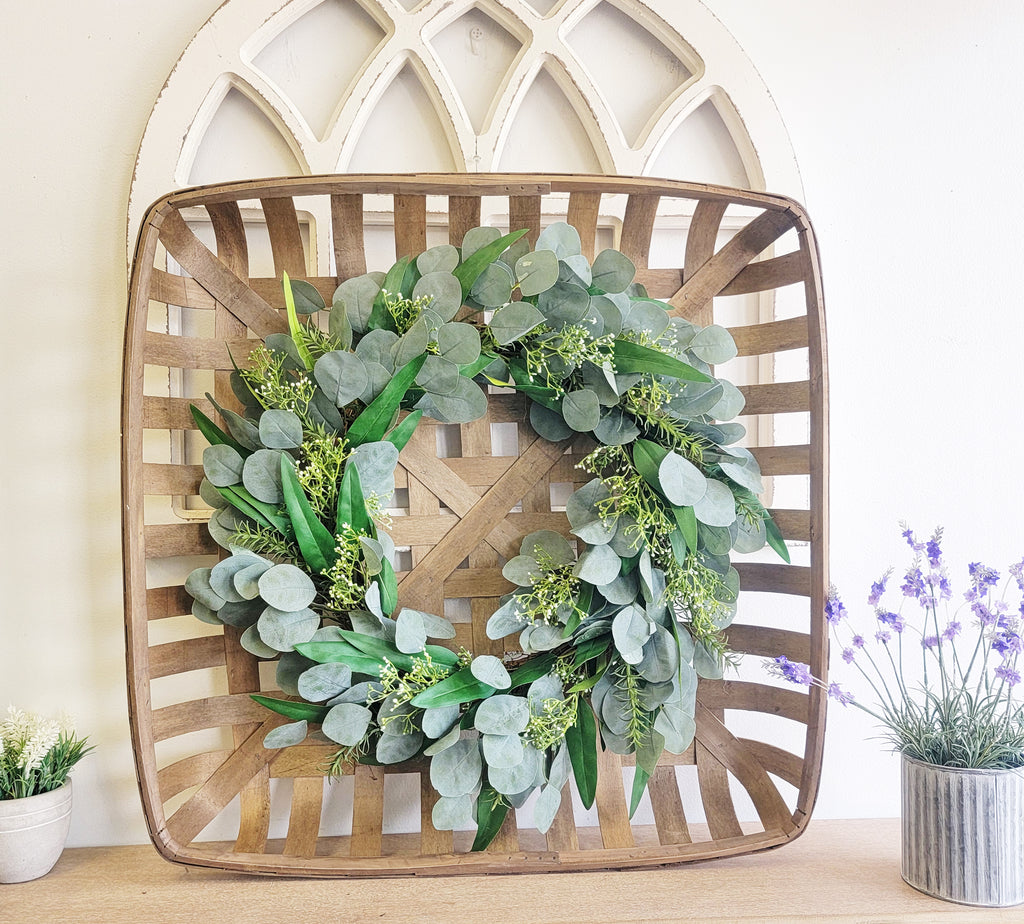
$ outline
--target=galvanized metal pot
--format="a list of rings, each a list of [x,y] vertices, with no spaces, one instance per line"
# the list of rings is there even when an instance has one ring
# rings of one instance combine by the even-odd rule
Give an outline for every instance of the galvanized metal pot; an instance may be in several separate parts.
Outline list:
[[[902,762],[902,877],[917,890],[950,901],[978,906],[1001,907],[1024,903],[1024,767],[1011,770],[971,770],[928,764],[903,755]]]

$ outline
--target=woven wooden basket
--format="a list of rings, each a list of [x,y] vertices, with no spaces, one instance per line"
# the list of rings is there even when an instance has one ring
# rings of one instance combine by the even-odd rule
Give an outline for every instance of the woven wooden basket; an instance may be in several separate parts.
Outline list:
[[[827,440],[824,320],[814,236],[801,206],[782,197],[644,178],[517,175],[309,176],[211,186],[170,194],[149,209],[139,236],[131,282],[123,386],[123,520],[130,717],[139,782],[150,835],[162,855],[177,862],[249,872],[330,876],[520,872],[648,866],[743,853],[784,844],[807,825],[820,774],[825,705],[823,696],[770,685],[758,662],[782,653],[824,675],[828,650],[822,608],[827,581]],[[213,414],[205,393],[231,404],[228,370],[260,338],[285,329],[281,275],[308,279],[329,300],[338,282],[367,271],[367,255],[387,237],[386,258],[369,269],[386,269],[394,258],[449,239],[453,244],[491,215],[536,237],[543,223],[566,219],[580,230],[586,254],[613,245],[631,257],[651,295],[669,300],[675,311],[704,324],[741,302],[748,308],[742,327],[723,319],[760,380],[742,387],[753,447],[763,472],[780,486],[800,482],[803,500],[772,511],[798,562],[738,561],[743,590],[729,645],[755,665],[749,679],[700,682],[694,744],[682,757],[666,755],[633,822],[626,807],[632,760],[603,753],[596,804],[589,813],[567,798],[547,835],[518,825],[514,811],[487,852],[469,852],[473,832],[438,832],[430,825],[434,793],[419,764],[357,768],[339,782],[325,780],[322,768],[330,749],[313,741],[280,751],[264,749],[264,734],[283,720],[252,702],[249,692],[275,689],[274,672],[239,647],[237,630],[200,624],[182,584],[189,570],[216,557],[199,498],[201,439],[193,429],[190,402]],[[398,562],[401,605],[450,614],[462,644],[479,654],[504,650],[485,636],[484,624],[507,585],[499,568],[531,530],[569,530],[557,499],[590,477],[573,469],[585,442],[566,450],[536,438],[517,395],[492,394],[487,419],[440,432],[425,417],[400,460],[392,535],[405,557]],[[774,382],[775,353],[797,360],[801,381]],[[799,437],[774,444],[776,414],[797,422]],[[773,290],[786,286],[785,310],[775,308]]]

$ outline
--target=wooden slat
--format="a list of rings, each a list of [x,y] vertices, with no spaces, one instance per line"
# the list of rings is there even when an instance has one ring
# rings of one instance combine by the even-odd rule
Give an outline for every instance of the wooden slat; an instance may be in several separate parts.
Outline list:
[[[742,836],[742,831],[735,809],[730,790],[728,773],[712,747],[698,738],[695,742],[696,765],[702,805],[712,837],[716,839],[727,839]],[[715,717],[721,719],[720,711]]]
[[[363,231],[363,198],[361,193],[332,193],[330,196],[333,245],[338,284],[346,279],[365,274],[366,270]]]
[[[450,195],[448,199],[449,227],[449,242],[460,248],[466,232],[481,225],[481,199],[477,196]]]
[[[684,268],[684,279],[688,280],[696,274],[714,255],[722,217],[723,217],[728,203],[718,201],[704,200],[697,204],[687,235]],[[706,326],[713,321],[710,301],[706,301],[701,305],[694,305],[684,308],[684,316],[693,323]]]
[[[701,680],[698,691],[698,699],[709,709],[732,709],[776,715],[802,723],[808,722],[808,694],[795,689],[770,686],[763,684],[729,680]]]
[[[743,590],[808,596],[811,591],[811,573],[809,568],[804,566],[737,561],[733,564],[739,574]]]
[[[280,277],[286,272],[292,278],[304,278],[307,272],[307,266],[299,222],[293,199],[289,197],[261,198],[261,205],[263,209],[270,241],[275,270],[275,276]]]
[[[526,237],[532,247],[535,245],[540,232],[541,214],[541,198],[537,196],[510,196],[509,201],[509,227],[511,232],[524,228],[528,230]]]
[[[576,191],[570,193],[566,218],[567,223],[576,228],[580,235],[582,253],[592,263],[596,252],[596,236],[601,200],[601,193],[597,191]]]
[[[217,258],[231,273],[242,279],[248,279],[249,268],[247,240],[239,206],[237,202],[210,203],[207,208],[217,244]]]
[[[315,856],[321,818],[325,780],[321,777],[298,777],[293,780],[292,798],[286,840],[283,852],[285,856],[293,856],[309,858]]]
[[[153,710],[153,724],[155,740],[160,741],[201,729],[260,721],[266,718],[267,710],[255,702],[247,694],[227,694],[178,703]]]
[[[782,475],[807,474],[811,471],[810,462],[810,447],[806,445],[751,447],[751,451],[759,463],[762,474],[767,475]]]
[[[157,775],[157,783],[161,800],[165,802],[187,789],[203,784],[232,752],[226,749],[193,754],[160,769]]]
[[[741,738],[740,742],[754,760],[760,764],[766,772],[777,776],[794,787],[799,787],[804,763],[800,757],[773,745],[764,742],[751,739]]]
[[[242,339],[230,341],[206,338],[194,338],[149,331],[146,335],[144,345],[148,365],[187,369],[232,370],[232,356],[238,366],[245,366],[249,354],[257,345],[259,341]]]
[[[187,465],[156,463],[143,463],[143,481],[145,494],[161,496],[175,495],[194,496],[198,494],[199,485],[204,475],[202,465]]]
[[[760,414],[805,412],[810,410],[810,390],[808,381],[799,381],[738,386],[746,402],[742,413],[751,415]]]
[[[579,841],[577,829],[575,822],[570,787],[566,786],[562,794],[562,800],[551,826],[546,834],[546,847],[552,851],[574,851],[579,850]]]
[[[353,810],[351,845],[351,857],[375,857],[381,854],[383,815],[384,774],[381,768],[363,764],[355,766],[354,781]]]
[[[190,843],[223,809],[245,785],[265,767],[272,754],[262,746],[262,740],[269,731],[286,721],[283,717],[274,715],[262,723],[241,746],[237,747],[229,758],[225,760],[196,793],[167,819],[166,832],[177,842],[184,845]]]
[[[223,635],[213,635],[163,644],[151,647],[149,656],[151,677],[156,678],[177,674],[188,671],[225,665],[225,648]]]
[[[395,194],[394,199],[394,234],[397,258],[399,258],[420,253],[427,249],[426,242],[426,196],[420,195]]]
[[[149,295],[152,300],[179,307],[197,309],[213,309],[216,305],[216,300],[197,282],[190,277],[173,274],[163,270],[154,268],[152,272],[152,281]]]
[[[453,833],[447,830],[439,831],[432,824],[432,810],[434,805],[440,797],[430,782],[428,773],[421,773],[420,778],[420,825],[420,852],[424,855],[438,855],[451,854],[453,850]]]
[[[598,771],[595,802],[599,820],[603,845],[606,849],[620,847],[630,847],[634,843],[632,830],[629,821],[620,758],[610,751],[598,747]]]
[[[651,241],[660,198],[657,194],[636,192],[629,196],[624,213],[621,237],[618,249],[639,267],[647,267]]]
[[[195,429],[195,423],[190,410],[192,404],[208,416],[216,414],[213,406],[208,400],[145,395],[142,399],[141,427],[148,429],[162,429],[176,430]]]
[[[660,843],[664,845],[672,844],[691,843],[691,838],[687,826],[674,767],[670,765],[660,764],[655,769],[648,782],[648,788]]]
[[[752,325],[729,328],[730,332],[736,344],[739,356],[761,355],[808,347],[807,317],[802,315],[794,318]]]
[[[767,829],[777,828],[787,832],[793,830],[795,826],[789,809],[764,769],[729,731],[713,711],[698,701],[695,710],[696,738],[745,788],[761,821]]]
[[[214,296],[218,302],[230,311],[259,336],[264,338],[272,333],[287,332],[287,322],[202,244],[177,212],[172,212],[164,218],[160,238],[174,259]]]
[[[146,593],[146,608],[148,620],[172,617],[190,613],[193,600],[181,585],[150,588]]]
[[[811,515],[810,510],[772,508],[770,512],[774,521],[786,540],[796,541],[808,541],[812,538]]]
[[[775,657],[782,654],[795,661],[807,663],[810,657],[810,639],[806,633],[734,622],[725,630],[730,649],[750,655],[762,657]]]
[[[218,551],[219,548],[210,535],[205,521],[188,523],[166,525],[162,524],[145,526],[145,547],[147,560],[180,556],[206,554]]]
[[[798,250],[785,255],[751,263],[738,273],[734,279],[723,288],[720,294],[724,296],[747,294],[775,289],[805,281],[805,262],[802,255]]]
[[[444,581],[474,547],[477,537],[486,525],[499,522],[526,490],[544,476],[546,472],[563,453],[564,444],[536,440],[494,486],[445,536],[421,561],[399,586],[399,590],[407,604],[415,607],[424,596],[432,597]]]
[[[708,302],[724,288],[753,258],[757,256],[786,231],[793,227],[793,220],[787,212],[765,211],[741,230],[712,257],[705,262],[692,275],[688,275],[682,287],[668,300],[672,307],[688,318],[700,318]]]

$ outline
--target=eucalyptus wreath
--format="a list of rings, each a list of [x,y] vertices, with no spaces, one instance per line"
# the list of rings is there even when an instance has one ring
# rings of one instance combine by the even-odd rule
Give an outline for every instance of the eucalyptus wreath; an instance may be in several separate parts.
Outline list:
[[[289,333],[269,336],[230,377],[243,414],[215,404],[223,429],[193,406],[195,422],[207,439],[201,495],[213,509],[209,532],[230,554],[212,567],[195,569],[186,580],[196,618],[241,629],[240,644],[258,658],[277,659],[277,681],[286,698],[252,695],[256,701],[291,720],[266,735],[267,748],[295,746],[313,737],[336,747],[327,770],[336,774],[352,763],[389,764],[425,757],[437,796],[431,820],[438,830],[477,826],[474,850],[490,844],[508,812],[534,794],[533,821],[541,832],[550,828],[571,775],[587,808],[595,801],[598,747],[637,757],[631,804],[632,815],[663,750],[681,754],[693,741],[696,679],[721,676],[728,654],[722,633],[734,616],[740,583],[729,551],[751,552],[769,543],[788,562],[784,541],[757,495],[763,490],[756,458],[736,444],[745,430],[732,420],[744,406],[741,392],[711,369],[737,353],[730,334],[721,326],[696,327],[647,295],[629,258],[610,248],[588,262],[575,229],[562,222],[545,228],[531,251],[522,232],[472,229],[460,249],[446,244],[400,260],[388,271],[348,279],[335,290],[330,309],[310,282],[284,279]],[[568,535],[546,530],[529,534],[501,572],[514,587],[486,623],[486,635],[495,640],[518,633],[518,650],[502,658],[434,644],[455,638],[455,627],[444,615],[400,608],[387,509],[400,453],[424,414],[444,423],[468,423],[486,413],[490,386],[514,389],[529,398],[529,420],[540,437],[555,442],[586,433],[595,445],[578,465],[593,477],[566,501]]]

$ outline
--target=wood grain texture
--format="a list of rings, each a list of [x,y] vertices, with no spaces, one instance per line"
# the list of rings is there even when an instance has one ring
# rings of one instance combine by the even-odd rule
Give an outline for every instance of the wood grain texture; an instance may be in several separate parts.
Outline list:
[[[900,878],[900,820],[894,819],[817,820],[788,848],[726,858],[710,864],[688,865],[611,875],[604,871],[550,874],[530,881],[531,900],[523,901],[523,881],[511,876],[465,876],[457,882],[457,899],[451,882],[410,878],[382,884],[374,878],[348,880],[341,889],[293,877],[270,879],[167,864],[148,846],[67,848],[49,876],[17,886],[17,900],[5,903],[4,919],[7,924],[37,924],[41,921],[72,921],[78,924],[136,924],[140,921],[206,922],[240,920],[240,908],[253,920],[276,920],[282,908],[300,908],[313,920],[335,920],[341,913],[352,922],[408,920],[410,907],[430,907],[432,922],[474,924],[514,921],[524,924],[579,924],[584,913],[587,924],[617,924],[638,918],[660,924],[687,921],[721,924],[755,920],[764,924],[825,922],[893,924],[993,924],[1021,924],[1024,908],[995,911],[939,901],[910,887]],[[402,835],[387,835],[392,851],[397,853]]]
[[[683,755],[666,755],[648,784],[655,825],[634,824],[628,817],[628,796],[635,760],[602,751],[595,828],[573,814],[568,793],[546,837],[532,828],[529,813],[511,814],[489,851],[470,854],[471,832],[437,832],[429,817],[435,800],[422,759],[398,767],[346,769],[355,795],[349,818],[331,819],[353,834],[329,837],[319,831],[330,747],[311,739],[299,747],[267,751],[261,740],[276,721],[247,695],[274,681],[238,644],[238,630],[150,646],[149,621],[187,617],[192,605],[179,576],[153,582],[147,562],[171,569],[220,554],[202,522],[148,518],[169,497],[195,497],[202,474],[198,459],[143,461],[142,441],[176,440],[194,428],[190,404],[214,417],[212,403],[171,387],[145,392],[143,369],[157,366],[186,383],[212,376],[219,403],[234,403],[227,374],[258,339],[286,329],[280,275],[304,276],[329,302],[337,283],[369,269],[364,250],[364,196],[384,196],[393,202],[398,255],[426,249],[427,195],[446,200],[449,239],[456,245],[480,221],[482,196],[507,199],[512,227],[525,227],[534,241],[543,222],[564,217],[579,227],[584,252],[593,256],[598,228],[617,226],[608,202],[625,203],[620,242],[652,294],[702,321],[713,321],[716,297],[802,285],[805,312],[732,330],[741,356],[764,357],[791,350],[808,351],[807,381],[744,385],[749,415],[804,413],[811,423],[804,445],[751,447],[765,475],[801,475],[810,481],[808,508],[773,511],[784,537],[810,546],[809,565],[737,561],[744,592],[805,598],[807,614],[784,630],[744,622],[744,597],[729,639],[737,649],[762,658],[784,653],[825,676],[827,645],[822,608],[827,580],[827,376],[820,271],[811,227],[800,205],[780,196],[641,177],[424,174],[405,176],[356,175],[248,181],[174,193],[157,203],[144,220],[133,267],[126,330],[122,420],[126,629],[133,745],[145,813],[154,843],[169,860],[232,871],[318,876],[462,875],[654,866],[741,854],[787,843],[804,830],[819,782],[825,698],[746,682],[700,684],[697,739]],[[439,426],[425,418],[401,457],[395,483],[408,494],[408,515],[393,518],[395,543],[411,550],[412,569],[400,574],[400,604],[442,613],[448,598],[469,599],[468,615],[458,618],[454,643],[501,655],[516,639],[488,640],[483,626],[509,585],[501,575],[501,562],[517,553],[523,535],[544,528],[571,537],[564,512],[552,508],[551,484],[580,485],[590,477],[574,467],[591,445],[583,438],[557,446],[535,438],[522,395],[491,395],[487,419],[460,426],[454,456],[438,459]],[[776,714],[807,725],[801,754],[729,730],[731,713]],[[647,265],[662,200],[693,217],[678,265],[650,269]],[[419,776],[418,831],[386,835],[389,809],[384,783],[393,773]],[[295,199],[320,196],[330,211],[331,247],[308,266]],[[251,278],[247,233],[254,201],[262,204],[274,263],[273,278]],[[146,331],[152,303],[190,308],[203,318],[195,331]],[[227,678],[227,694],[211,696],[198,685],[180,701],[154,710],[149,698],[152,682],[183,688],[210,677]],[[229,844],[208,844],[195,837],[235,802],[241,822]],[[209,214],[217,246],[203,245],[180,212]],[[515,426],[516,455],[495,456],[491,425]],[[722,231],[722,218],[733,203],[752,217],[730,237]],[[737,783],[747,791],[758,819],[747,823],[732,798]],[[798,249],[775,257],[771,245],[788,229],[797,229]],[[690,824],[682,806],[701,801],[711,827]],[[269,839],[271,817],[287,817],[286,836],[276,843]],[[223,738],[218,744],[188,746],[194,732]],[[798,788],[796,797],[780,795],[778,780]],[[179,749],[167,761],[160,741]],[[182,268],[169,273],[164,251]]]

